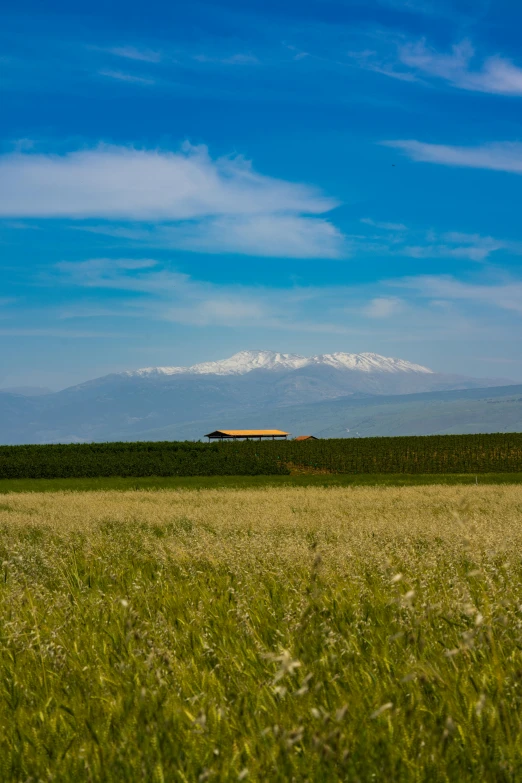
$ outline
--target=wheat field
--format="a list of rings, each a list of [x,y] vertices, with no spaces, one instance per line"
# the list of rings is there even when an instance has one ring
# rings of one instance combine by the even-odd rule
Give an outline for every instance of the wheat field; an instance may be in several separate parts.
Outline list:
[[[236,490],[25,493],[3,495],[0,504],[0,780],[5,781],[376,781],[522,780],[522,489],[517,486],[433,486],[429,487],[276,488]]]

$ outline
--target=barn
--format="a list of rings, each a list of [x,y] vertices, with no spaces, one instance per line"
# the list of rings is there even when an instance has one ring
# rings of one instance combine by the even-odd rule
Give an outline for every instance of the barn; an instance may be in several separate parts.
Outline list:
[[[298,436],[293,440],[298,441],[318,440],[318,438],[312,435],[301,435],[303,436]]]
[[[289,433],[287,432],[275,429],[267,430],[230,430],[217,430],[204,436],[210,440],[256,440],[269,439],[273,440],[278,439],[287,439]]]

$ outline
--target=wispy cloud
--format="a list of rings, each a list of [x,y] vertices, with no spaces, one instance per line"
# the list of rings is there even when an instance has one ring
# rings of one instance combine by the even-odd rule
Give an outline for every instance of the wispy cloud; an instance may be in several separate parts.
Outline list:
[[[121,293],[118,299],[111,297],[111,317],[119,306],[122,316],[128,316],[131,308],[135,318],[168,321],[195,327],[261,328],[275,331],[365,336],[369,339],[413,341],[455,338],[456,334],[475,338],[481,335],[503,334],[519,325],[522,312],[522,282],[513,281],[466,283],[449,276],[422,275],[357,286],[289,286],[277,287],[227,284],[197,279],[145,258],[142,268],[131,265],[128,259],[92,259],[82,263],[63,263],[58,266],[60,275],[55,282],[87,289],[112,289]],[[498,325],[498,310],[508,313],[511,322]],[[77,314],[70,309],[64,318],[76,318]],[[125,292],[132,293],[132,299],[124,296]],[[78,316],[85,317],[80,308]]]
[[[117,46],[104,50],[109,53],[118,57],[134,60],[152,63],[158,63],[161,59],[161,55],[159,51],[148,49],[143,49],[132,46]]]
[[[376,72],[398,80],[414,82],[444,82],[458,89],[475,92],[513,96],[522,95],[522,69],[507,58],[497,54],[481,59],[476,54],[471,41],[465,39],[453,45],[449,52],[440,51],[428,45],[425,39],[398,44],[394,41],[388,45],[377,50],[366,49],[350,52],[349,56],[360,68]]]
[[[102,287],[104,283],[118,278],[123,273],[132,272],[140,272],[155,268],[159,262],[153,259],[102,258],[92,258],[85,261],[77,262],[57,262],[56,268],[71,278],[72,281],[86,286],[93,285]]]
[[[477,262],[485,262],[494,252],[503,251],[522,256],[522,242],[498,239],[493,237],[454,231],[450,232],[421,231],[409,228],[403,224],[390,222],[378,221],[365,217],[360,222],[382,232],[378,235],[352,238],[352,255],[361,252],[380,254],[402,255],[413,258],[424,259],[467,259]]]
[[[450,166],[494,170],[522,174],[522,143],[516,142],[502,142],[473,146],[457,146],[432,144],[414,140],[395,140],[382,142],[387,146],[399,149],[414,161],[433,163]]]
[[[155,80],[120,71],[108,70],[98,70],[98,75],[126,82],[145,85],[155,85]]]
[[[393,58],[381,56],[377,51],[368,49],[350,51],[347,53],[348,57],[361,69],[370,71],[390,77],[400,81],[411,82],[417,81],[416,75],[410,71],[406,71],[397,61],[395,54]]]
[[[345,252],[344,239],[340,231],[326,219],[316,217],[336,207],[336,202],[311,186],[272,178],[256,172],[251,163],[240,156],[212,159],[206,148],[186,145],[180,151],[140,150],[125,147],[101,146],[91,150],[73,152],[63,156],[17,153],[0,156],[0,175],[3,185],[0,195],[0,216],[84,219],[98,218],[109,222],[92,230],[151,244],[203,252],[219,253],[228,252],[275,256],[339,258]]]
[[[259,64],[259,59],[251,54],[238,53],[224,59],[223,61],[225,64],[236,65],[252,65]]]
[[[284,48],[291,52],[291,56],[292,60],[297,61],[303,60],[311,56],[310,52],[302,50],[302,49],[286,42],[283,43]]]
[[[15,153],[0,156],[0,175],[3,185],[0,195],[0,215],[12,217],[50,217],[128,219],[140,219],[161,221],[191,219],[211,215],[227,215],[281,213],[323,214],[336,206],[336,202],[310,186],[277,179],[256,172],[250,162],[239,156],[212,159],[206,147],[186,145],[178,152],[101,145],[94,149],[77,151],[64,155]]]
[[[363,309],[363,313],[370,318],[376,318],[380,319],[385,318],[389,318],[396,315],[404,309],[404,302],[400,299],[396,297],[378,297],[371,300]]]
[[[91,259],[85,262],[62,262],[56,266],[64,282],[86,288],[107,288],[120,291],[139,292],[144,296],[139,305],[143,314],[149,317],[194,326],[256,326],[272,329],[299,331],[323,331],[329,333],[342,333],[349,328],[345,324],[332,322],[324,318],[324,301],[325,289],[303,288],[296,287],[279,289],[262,286],[248,286],[237,284],[223,284],[193,279],[188,275],[170,270],[145,259],[142,268],[131,266],[128,259]],[[341,314],[343,299],[339,297],[337,288],[325,293]],[[320,319],[311,318],[307,311],[309,306],[321,308]],[[124,314],[129,311],[124,303]]]
[[[126,240],[138,246],[178,249],[210,254],[229,253],[275,257],[302,258],[353,258],[377,255],[402,256],[421,259],[467,259],[477,262],[487,261],[494,252],[503,251],[522,256],[522,242],[503,240],[488,236],[458,232],[441,233],[410,228],[403,224],[364,218],[359,221],[370,228],[368,232],[345,236],[330,222],[324,218],[279,214],[226,216],[152,225],[140,223],[109,223],[85,226],[84,230]]]
[[[228,216],[174,224],[160,224],[152,227],[126,224],[117,226],[111,224],[87,227],[89,231],[126,239],[151,247],[179,249],[214,254],[226,253],[295,258],[338,258],[347,254],[347,245],[341,232],[329,221],[314,217],[272,214],[274,215]]]
[[[413,278],[406,278],[400,281],[394,281],[393,285],[412,290],[423,297],[435,300],[465,301],[514,312],[522,315],[522,282],[515,279],[499,283],[477,284],[461,281],[451,276],[418,276]]]
[[[443,53],[427,46],[426,41],[422,40],[404,45],[399,49],[399,59],[402,64],[421,74],[446,81],[460,89],[494,94],[515,95],[522,95],[522,69],[515,65],[509,60],[497,55],[486,58],[478,67],[474,69],[475,51],[469,40],[464,40],[453,46],[450,53]]]
[[[376,221],[370,218],[361,218],[360,222],[373,227],[389,231],[407,231],[407,226],[401,223],[386,222]]]
[[[506,250],[516,254],[522,254],[522,243],[499,240],[492,237],[485,237],[475,234],[468,234],[456,232],[449,232],[438,237],[431,235],[431,239],[438,239],[437,243],[429,243],[415,246],[409,245],[405,246],[404,251],[405,255],[417,258],[445,258],[468,259],[479,262],[487,260],[492,253],[499,250]]]
[[[246,217],[225,217],[205,222],[195,229],[181,230],[177,238],[178,246],[190,250],[211,253],[220,252],[215,250],[220,247],[222,252],[241,253],[251,255],[258,253],[266,256],[308,258],[320,257],[325,258],[338,258],[345,252],[343,235],[336,227],[326,220],[292,215],[258,215]],[[172,239],[176,242],[175,231]]]

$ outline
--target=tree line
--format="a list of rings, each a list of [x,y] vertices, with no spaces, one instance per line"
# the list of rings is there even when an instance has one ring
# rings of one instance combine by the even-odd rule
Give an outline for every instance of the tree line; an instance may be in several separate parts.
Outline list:
[[[374,473],[489,473],[522,471],[522,433],[499,433],[495,434],[332,439],[298,442],[293,441],[265,442],[221,442],[208,444],[199,442],[135,442],[0,446],[0,478],[48,478],[126,476],[144,477],[149,476],[274,475],[290,473],[289,466],[341,474]]]

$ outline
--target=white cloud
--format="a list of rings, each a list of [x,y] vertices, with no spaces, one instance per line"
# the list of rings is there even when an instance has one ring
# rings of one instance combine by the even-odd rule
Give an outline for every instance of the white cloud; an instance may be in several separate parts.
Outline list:
[[[427,46],[425,40],[402,46],[399,51],[399,58],[402,64],[423,74],[444,80],[461,89],[488,93],[510,95],[522,95],[522,69],[513,64],[510,60],[497,56],[487,57],[478,69],[471,68],[476,53],[470,41],[465,40],[453,46],[450,53],[441,53]]]
[[[401,47],[399,55],[402,63],[425,73],[450,80],[456,75],[466,70],[470,61],[474,54],[474,50],[469,41],[465,41],[452,47],[451,54],[442,54],[426,46],[425,39],[418,42],[406,44]]]
[[[252,255],[259,253],[266,256],[306,258],[320,257],[325,258],[334,258],[343,255],[343,236],[337,228],[324,219],[308,218],[292,215],[258,215],[246,217],[223,217],[204,223],[197,232],[193,230],[179,237],[180,247],[203,252],[216,252],[215,247],[223,248],[221,252],[242,253]]]
[[[516,254],[522,254],[522,243],[511,242],[499,240],[492,237],[485,237],[475,234],[468,234],[457,232],[450,232],[439,237],[441,244],[427,244],[415,246],[405,246],[403,250],[405,255],[416,258],[446,258],[467,259],[478,262],[486,261],[492,253],[499,250],[506,250]],[[436,235],[430,237],[437,239]]]
[[[378,297],[371,300],[367,306],[363,310],[364,314],[371,318],[388,318],[397,314],[403,309],[403,304],[402,300],[396,297]]]
[[[465,301],[511,311],[522,314],[522,282],[515,280],[500,283],[486,284],[467,283],[450,276],[426,276],[402,279],[391,284],[416,291],[420,296],[436,300]]]
[[[142,262],[125,259],[101,259],[78,262],[63,262],[56,265],[61,275],[58,280],[86,288],[106,288],[143,294],[139,304],[143,316],[194,326],[258,326],[271,329],[341,333],[349,330],[341,323],[331,323],[324,318],[324,296],[336,304],[341,315],[344,296],[337,289],[303,288],[270,288],[262,286],[227,285],[194,279],[185,274],[168,270],[147,259]],[[121,300],[122,315],[129,315],[129,305],[136,307],[136,302]],[[309,307],[319,309],[319,319],[315,320],[308,312]],[[75,314],[69,310],[66,315],[71,318]]]
[[[347,52],[347,56],[357,64],[359,68],[381,74],[401,81],[412,82],[417,81],[417,77],[409,71],[395,69],[397,65],[396,61],[391,62],[382,59],[377,52],[373,50],[366,49],[357,51],[355,50]]]
[[[0,156],[0,215],[12,217],[47,217],[92,218],[166,221],[196,218],[212,215],[232,215],[290,213],[320,214],[331,210],[337,203],[311,186],[284,181],[257,173],[243,157],[226,157],[213,160],[204,146],[193,147],[187,144],[179,152],[101,145],[94,149],[80,150],[63,155],[14,153]]]
[[[204,326],[213,325],[229,326],[252,325],[259,324],[265,326],[269,326],[274,317],[272,310],[267,304],[249,296],[229,296],[225,295],[217,298],[208,298],[194,302],[187,306],[183,305],[168,308],[164,315],[165,319],[188,325]]]
[[[478,262],[486,260],[492,251],[488,248],[468,246],[454,247],[447,245],[422,245],[418,246],[407,246],[403,249],[404,255],[414,258],[422,259],[435,258],[444,258],[467,259]]]
[[[417,140],[396,140],[384,142],[384,145],[402,150],[414,161],[434,163],[451,166],[494,170],[522,174],[522,143],[516,142],[503,142],[487,144],[476,146],[461,146],[441,145],[425,143]]]
[[[112,225],[89,227],[89,231],[128,239],[151,246],[186,250],[213,254],[232,253],[273,257],[304,258],[337,258],[347,254],[344,236],[333,224],[321,218],[274,214],[267,215],[226,216],[176,224],[160,224],[151,228],[132,225],[116,226]]]
[[[131,259],[119,258],[115,259],[107,258],[94,258],[79,262],[60,262],[55,265],[61,272],[71,277],[73,281],[87,286],[92,284],[97,285],[103,285],[104,281],[110,281],[115,279],[120,273],[131,272],[140,272],[145,270],[149,270],[157,266],[157,261],[150,259]]]
[[[338,229],[327,220],[315,217],[336,207],[336,202],[310,186],[269,177],[256,172],[250,162],[239,156],[212,159],[205,147],[193,147],[187,144],[179,151],[141,150],[126,147],[104,146],[60,156],[18,152],[0,156],[0,217],[66,218],[76,220],[99,218],[108,223],[87,229],[150,244],[210,253],[234,252],[255,255],[302,257],[339,257],[344,254],[344,238]]]
[[[501,250],[505,250],[515,254],[522,254],[522,243],[502,240],[487,236],[483,236],[476,234],[468,234],[460,232],[451,232],[443,235],[442,240],[453,244],[451,255],[456,258],[468,258],[475,261],[483,261],[487,259],[491,253]]]
[[[98,70],[99,75],[125,82],[146,85],[153,85],[155,84],[154,80],[120,71],[108,70]]]
[[[522,313],[522,281],[505,278],[499,282],[484,281],[464,282],[449,276],[424,275],[353,286],[301,286],[293,284],[274,287],[223,283],[199,279],[180,273],[150,259],[92,259],[82,263],[61,263],[57,275],[50,282],[54,285],[77,286],[73,307],[50,308],[58,326],[68,320],[89,318],[112,329],[111,317],[130,317],[153,328],[154,322],[171,322],[198,329],[229,328],[236,334],[254,330],[267,333],[338,336],[348,340],[344,348],[337,338],[338,350],[375,350],[385,353],[384,345],[428,344],[445,341],[450,345],[472,339],[484,350],[487,342],[495,341],[512,346],[519,333]],[[100,297],[101,288],[118,292],[118,296]],[[51,312],[47,311],[46,322],[52,327]],[[355,349],[353,337],[360,347]]]
[[[458,232],[439,233],[432,231],[421,231],[408,228],[402,224],[379,222],[369,218],[364,218],[360,222],[387,232],[388,236],[378,236],[376,242],[366,237],[349,237],[352,241],[352,254],[363,251],[379,254],[403,255],[413,258],[423,259],[442,258],[467,259],[477,262],[484,262],[496,251],[502,250],[518,255],[522,254],[522,242],[503,240],[488,236]]]
[[[522,69],[506,58],[499,55],[490,56],[478,62],[472,43],[466,39],[452,46],[450,52],[441,52],[427,45],[426,40],[415,41],[400,45],[393,54],[367,50],[350,52],[349,56],[356,61],[361,68],[404,81],[416,82],[428,79],[441,80],[459,89],[469,91],[512,96],[522,95]]]

